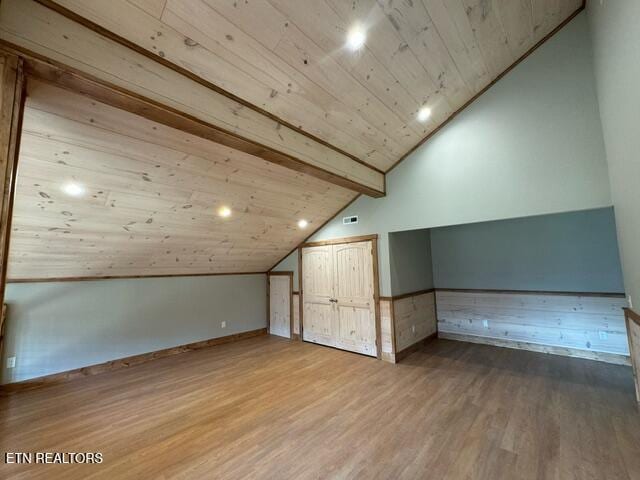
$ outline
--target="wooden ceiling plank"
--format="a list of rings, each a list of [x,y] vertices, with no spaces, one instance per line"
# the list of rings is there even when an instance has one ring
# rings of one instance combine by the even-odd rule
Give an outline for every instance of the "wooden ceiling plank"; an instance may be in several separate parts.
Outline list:
[[[62,0],[57,3],[84,16],[90,20],[140,46],[150,53],[181,67],[235,95],[241,95],[246,100],[276,116],[289,112],[287,118],[289,122],[320,138],[330,138],[336,146],[366,160],[364,154],[370,151],[375,143],[363,143],[358,130],[351,128],[338,128],[334,118],[326,118],[325,112],[316,102],[305,99],[310,88],[298,85],[291,68],[283,72],[267,59],[275,57],[272,52],[254,41],[242,46],[248,54],[243,58],[233,53],[233,48],[238,48],[243,39],[237,33],[226,28],[221,17],[216,19],[219,27],[200,32],[191,24],[209,20],[207,14],[213,11],[200,2],[191,1],[185,6],[191,13],[182,13],[183,17],[191,19],[189,23],[175,13],[170,2],[164,12],[162,21],[132,6],[124,0],[89,2],[82,0]],[[333,99],[333,109],[342,109],[341,105]]]
[[[567,0],[531,0],[531,5],[533,28],[533,35],[536,42],[545,37],[558,24],[555,24],[556,20],[560,13],[561,4]]]
[[[521,57],[529,49],[533,42],[533,22],[531,8],[531,0],[494,0],[494,3],[508,40],[510,49],[516,58]]]
[[[445,103],[441,105],[437,103],[430,105],[432,112],[442,111],[439,116],[441,122],[469,98],[471,91],[462,78],[447,48],[444,44],[427,11],[421,1],[396,3],[387,0],[380,3],[388,22],[395,27],[407,46],[415,55],[429,74],[436,88],[436,94],[443,95]]]
[[[492,77],[495,78],[513,64],[516,58],[511,51],[508,40],[495,7],[494,0],[458,0],[463,3],[470,24],[473,30],[480,47],[483,57]]]
[[[53,150],[43,152],[46,158],[51,158],[58,163],[72,161],[75,156],[71,153],[75,149],[89,149],[106,158],[114,158],[113,162],[104,161],[102,167],[107,173],[117,165],[118,158],[125,157],[136,164],[140,178],[147,181],[152,177],[157,182],[160,173],[180,167],[181,172],[189,173],[195,175],[191,180],[199,181],[204,178],[219,182],[228,183],[229,177],[235,177],[236,183],[250,185],[260,192],[271,192],[280,194],[280,181],[281,175],[272,164],[256,164],[254,157],[244,159],[233,152],[225,152],[224,156],[216,154],[205,158],[198,157],[155,145],[119,135],[106,136],[89,126],[55,116],[41,113],[30,108],[27,114],[29,118],[29,129],[23,133],[34,137],[27,154],[39,155],[34,150],[35,144],[43,143]],[[326,184],[308,182],[302,174],[290,178],[290,187],[299,189],[307,195],[312,193],[327,194],[331,188]],[[260,183],[255,182],[247,173],[260,174]],[[241,168],[243,175],[237,174]]]
[[[307,233],[296,226],[297,219],[303,218],[317,226],[356,195],[351,191],[273,164],[266,168],[262,159],[231,149],[222,149],[213,143],[147,120],[138,121],[135,115],[41,82],[32,82],[28,91],[16,199],[10,269],[11,279],[92,276],[173,274],[265,270],[283,254],[305,238]],[[82,197],[69,197],[61,189],[69,179],[81,183],[86,190]],[[216,207],[222,204],[232,206],[232,217],[224,219],[217,216]]]
[[[94,180],[94,184],[88,185],[84,183],[87,193],[81,202],[71,199],[61,191],[61,184],[33,178],[30,174],[33,168],[21,172],[20,188],[22,192],[38,199],[38,208],[44,212],[54,203],[57,210],[73,213],[78,204],[90,213],[100,207],[106,208],[131,209],[131,213],[145,216],[142,220],[146,220],[150,214],[160,209],[164,211],[174,211],[192,215],[204,215],[208,217],[217,217],[216,208],[222,205],[227,205],[237,212],[250,212],[266,217],[285,218],[290,226],[293,219],[304,218],[311,222],[324,214],[328,205],[333,205],[337,202],[350,201],[349,197],[343,199],[338,197],[328,202],[321,196],[291,195],[285,205],[282,201],[282,193],[263,195],[252,192],[251,200],[247,200],[246,189],[237,188],[233,192],[221,185],[219,193],[195,192],[186,200],[165,199],[164,191],[158,191],[164,196],[132,194],[125,187],[118,191],[112,184],[112,178],[104,177]],[[69,178],[64,168],[46,172],[49,178]],[[26,156],[26,167],[31,167],[34,163]],[[109,191],[103,191],[103,185],[109,185]],[[42,169],[36,165],[35,169]]]
[[[47,138],[37,135],[27,134],[30,140],[24,155],[36,162],[44,162],[42,171],[35,170],[31,176],[36,179],[46,180],[49,171],[64,170],[85,179],[83,183],[100,189],[100,183],[90,177],[97,173],[112,178],[110,185],[127,189],[134,186],[142,191],[147,192],[153,197],[165,195],[174,202],[189,203],[191,192],[201,190],[214,190],[223,187],[231,193],[235,191],[245,192],[247,187],[253,188],[253,197],[261,200],[270,196],[277,199],[281,197],[281,184],[274,175],[262,177],[261,172],[237,166],[231,174],[223,171],[216,176],[214,168],[202,174],[191,171],[180,162],[168,166],[158,162],[153,166],[140,161],[133,156],[115,155],[94,149],[89,146],[80,146],[65,142],[58,142],[56,137]],[[321,196],[332,191],[322,186],[318,187],[301,177],[293,177],[289,189],[292,193],[292,201],[296,198],[293,193],[305,201],[315,195]],[[89,164],[85,159],[89,152],[93,161]],[[259,175],[259,182],[247,172]],[[345,191],[340,198],[349,198]]]
[[[294,44],[303,49],[304,58],[314,65],[328,65],[324,72],[343,70],[359,83],[359,89],[376,98],[399,117],[403,125],[412,130],[418,137],[424,135],[424,128],[414,118],[428,87],[425,71],[422,78],[423,88],[421,95],[412,95],[406,81],[399,81],[398,74],[376,56],[373,46],[380,41],[387,43],[389,39],[369,30],[367,44],[355,54],[345,47],[345,39],[351,23],[349,16],[334,8],[332,4],[322,1],[305,3],[276,0],[268,0],[288,21],[290,26],[282,39],[281,44],[290,36]],[[299,38],[309,39],[303,43]],[[335,62],[335,67],[330,66],[330,62]]]
[[[29,140],[23,154],[30,159],[22,173],[25,178],[38,183],[40,190],[50,197],[63,195],[58,184],[54,189],[47,185],[47,179],[63,172],[80,180],[90,191],[90,197],[104,198],[104,185],[109,185],[107,200],[115,193],[127,193],[134,186],[137,197],[142,192],[156,201],[161,196],[163,201],[171,202],[178,207],[198,201],[214,202],[216,197],[206,192],[219,190],[230,203],[234,198],[245,193],[247,188],[251,188],[253,203],[265,205],[282,203],[282,183],[277,180],[275,173],[269,176],[261,175],[262,172],[235,165],[235,174],[215,176],[214,169],[202,174],[192,173],[180,163],[167,168],[158,163],[161,168],[150,169],[148,165],[138,165],[134,157],[122,157],[105,154],[87,147],[79,147],[68,144],[57,145],[55,137],[48,137],[28,135]],[[347,201],[354,195],[344,191],[317,186],[302,177],[297,176],[295,181],[288,181],[289,197],[288,208],[292,210],[314,210],[314,205],[323,205],[323,197],[329,193],[333,199]],[[180,186],[183,193],[178,195]]]
[[[243,98],[274,115],[280,116],[284,112],[288,112],[287,120],[295,126],[320,138],[328,138],[341,149],[368,161],[367,153],[379,157],[377,163],[388,164],[388,154],[376,150],[376,137],[366,138],[359,134],[362,130],[349,127],[338,128],[340,111],[345,109],[340,103],[330,98],[331,110],[335,115],[328,116],[320,105],[328,105],[326,93],[322,102],[305,100],[308,94],[318,88],[311,85],[303,86],[297,85],[300,75],[292,76],[290,72],[297,72],[286,65],[284,73],[274,67],[275,54],[255,42],[247,44],[244,50],[249,58],[241,58],[225,47],[236,47],[244,39],[235,31],[229,31],[222,17],[215,18],[219,25],[215,28],[204,28],[203,33],[189,25],[207,20],[212,10],[200,1],[190,1],[182,6],[188,13],[178,9],[169,2],[160,21],[137,9],[133,9],[123,0],[114,0],[110,2],[90,2],[71,0],[63,0],[56,3],[72,10],[142,47],[150,54],[172,63],[236,95],[242,93]],[[210,34],[215,36],[215,41],[208,40]],[[267,71],[262,71],[267,65],[272,65]],[[188,24],[182,17],[190,19]],[[181,27],[186,33],[178,32]]]
[[[181,209],[153,210],[153,208],[160,208],[161,204],[150,204],[146,211],[139,208],[135,209],[125,204],[116,203],[113,207],[106,207],[98,211],[94,205],[89,208],[71,204],[61,205],[54,201],[52,203],[44,202],[22,206],[15,211],[15,216],[20,218],[20,225],[29,224],[28,218],[32,219],[33,225],[40,221],[64,230],[71,228],[75,231],[101,231],[124,230],[128,233],[140,234],[157,232],[161,230],[174,231],[184,228],[194,234],[208,235],[213,229],[220,228],[232,229],[235,234],[262,235],[267,232],[268,236],[289,237],[298,233],[291,216],[277,209],[261,207],[238,209],[231,219],[220,219],[215,213],[208,210],[200,210],[186,214]],[[307,215],[313,221],[318,219],[318,214]]]
[[[194,133],[203,134],[197,127],[217,130],[215,139],[273,161],[278,161],[288,167],[302,169],[310,174],[317,174],[327,181],[341,181],[343,185],[356,189],[363,188],[373,194],[383,188],[384,180],[382,174],[312,139],[185,76],[141,54],[98,34],[31,0],[20,1],[8,0],[0,4],[0,35],[4,40],[78,70],[86,76],[93,76],[100,81],[140,96],[138,101],[148,97],[180,113],[170,120],[183,127],[187,120],[201,124],[192,126]],[[167,123],[167,112],[150,112],[154,104],[147,104],[141,113],[161,122]],[[80,81],[74,76],[60,77],[59,73],[49,72],[54,81]],[[131,103],[130,94],[126,101],[119,97],[114,100],[122,108]],[[73,83],[69,88],[83,88]],[[30,18],[29,23],[21,20],[26,17]],[[41,76],[47,73],[37,71]]]
[[[250,98],[257,82],[263,82],[267,87],[265,91],[254,99],[256,103],[271,111],[280,113],[302,128],[320,137],[330,139],[332,143],[344,150],[352,153],[368,163],[382,169],[394,155],[392,148],[396,142],[389,134],[373,125],[341,100],[335,89],[326,90],[279,57],[271,50],[233,24],[213,9],[198,2],[173,2],[165,11],[162,18],[163,23],[185,36],[191,38],[215,57],[224,56],[231,66],[229,82],[232,90]],[[254,85],[253,89],[242,86],[242,78],[248,76],[247,82]],[[217,27],[213,29],[207,26],[212,21],[216,22]]]
[[[168,0],[127,0],[130,4],[134,5],[142,10],[158,19],[160,19],[165,8],[166,2]]]
[[[436,83],[397,30],[398,25],[392,22],[375,1],[367,0],[349,3],[331,0],[325,0],[329,5],[341,18],[345,19],[344,27],[358,23],[363,19],[368,28],[366,49],[371,51],[378,61],[386,67],[397,82],[405,86],[415,103],[409,112],[408,123],[423,136],[438,124],[438,120],[446,118],[450,106],[442,93],[438,91]],[[420,123],[416,117],[417,110],[424,105],[433,107],[437,105],[442,108],[432,108],[432,115],[426,122]],[[354,62],[358,62],[358,56],[350,55],[349,59]],[[343,40],[345,36],[345,31],[341,31]]]
[[[489,74],[477,42],[475,38],[462,4],[459,2],[447,0],[421,0],[432,20],[436,29],[446,45],[459,71],[468,87],[474,92],[479,91],[491,81]]]
[[[397,143],[401,145],[400,150],[406,146],[417,133],[412,131],[407,132],[407,126],[396,112],[369,91],[318,45],[291,19],[265,1],[233,4],[221,2],[208,2],[210,8],[219,14],[228,22],[261,43],[268,43],[270,35],[266,28],[256,29],[252,27],[256,18],[269,18],[271,23],[287,25],[278,43],[271,48],[278,59],[297,71],[323,91],[331,92],[337,101],[347,106],[353,112],[352,116],[359,115],[372,125],[367,131],[368,135],[374,136],[382,134],[381,140],[386,149]],[[192,4],[181,0],[173,0],[172,5],[183,9]],[[394,101],[388,97],[389,103]]]

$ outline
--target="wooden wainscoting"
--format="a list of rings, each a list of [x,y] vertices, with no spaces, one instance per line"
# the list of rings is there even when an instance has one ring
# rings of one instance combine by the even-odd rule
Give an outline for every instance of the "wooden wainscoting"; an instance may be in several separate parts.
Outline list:
[[[624,310],[625,319],[628,335],[628,343],[630,354],[630,360],[633,370],[636,395],[637,402],[640,402],[640,377],[638,371],[640,368],[640,315],[630,308],[625,307]]]
[[[393,323],[393,301],[392,297],[381,297],[379,302],[380,318],[381,344],[381,359],[395,364],[395,343]]]
[[[624,314],[622,308],[628,306],[624,294],[601,294],[465,290],[437,289],[436,296],[437,304],[438,334],[440,338],[460,340],[583,358],[628,365],[630,361]]]
[[[437,326],[435,306],[435,297],[434,288],[391,297],[381,297],[380,302],[382,342],[382,359],[394,363],[399,361],[418,349],[426,342],[437,336]]]
[[[187,352],[215,346],[267,334],[267,328],[258,329],[177,346],[109,361],[98,364],[13,383],[0,385],[0,394],[7,394],[64,382],[83,377],[126,368],[153,360]]]
[[[299,292],[295,291],[293,293],[293,324],[292,339],[300,340],[300,296]]]

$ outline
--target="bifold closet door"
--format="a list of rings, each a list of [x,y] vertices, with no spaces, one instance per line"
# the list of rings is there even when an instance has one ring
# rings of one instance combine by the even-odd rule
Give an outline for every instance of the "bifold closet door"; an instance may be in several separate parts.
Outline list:
[[[377,356],[376,341],[376,328],[374,290],[373,254],[371,241],[302,248],[303,292],[303,340],[373,356]]]
[[[292,276],[288,275],[268,274],[269,286],[269,334],[291,338],[292,328]]]

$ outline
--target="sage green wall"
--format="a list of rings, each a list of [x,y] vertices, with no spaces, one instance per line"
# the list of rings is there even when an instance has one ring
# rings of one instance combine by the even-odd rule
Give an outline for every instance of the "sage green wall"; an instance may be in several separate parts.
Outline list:
[[[293,291],[299,291],[299,285],[298,276],[299,272],[298,267],[298,250],[295,250],[283,260],[275,267],[271,270],[276,271],[293,271]]]
[[[606,207],[612,205],[596,93],[587,21],[584,11],[528,57],[387,175],[387,196],[378,200],[362,196],[313,236],[313,240],[379,233],[380,293],[386,296],[392,293],[389,251],[389,232]],[[359,215],[359,224],[342,225],[342,216]]]
[[[266,327],[266,275],[248,275],[151,278],[66,282],[8,284],[5,300],[9,307],[2,363],[2,383],[18,381],[193,342]],[[16,356],[16,368],[6,369],[6,358],[10,356]],[[221,328],[221,321],[226,321],[226,328]]]
[[[431,250],[433,265],[433,280],[437,288],[561,291],[572,292],[624,293],[613,208],[600,209],[444,227],[431,230]]]
[[[429,229],[393,233],[389,234],[389,249],[391,292],[393,296],[429,289],[435,287],[432,272],[431,236]]]
[[[586,3],[591,30],[597,91],[608,164],[613,201],[615,209],[625,286],[636,311],[640,310],[640,116],[640,2],[636,0],[595,1],[591,0]]]

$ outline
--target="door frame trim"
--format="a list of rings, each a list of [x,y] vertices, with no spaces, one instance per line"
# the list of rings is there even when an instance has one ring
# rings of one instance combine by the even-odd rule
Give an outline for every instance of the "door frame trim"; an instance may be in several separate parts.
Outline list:
[[[379,235],[375,234],[369,234],[371,235],[366,235],[347,237],[331,239],[324,240],[311,242],[306,242],[299,245],[299,249],[307,247],[322,246],[353,243],[366,241],[373,240],[377,240]]]
[[[270,276],[289,276],[289,308],[290,312],[289,333],[289,338],[293,339],[293,293],[293,283],[294,271],[276,271],[274,272],[267,272],[267,334],[271,335],[270,334]]]
[[[378,234],[365,235],[332,239],[314,242],[308,242],[301,244],[298,248],[298,259],[299,281],[298,289],[299,297],[300,341],[304,341],[303,332],[303,308],[304,302],[302,249],[308,247],[334,245],[363,242],[370,241],[372,248],[372,261],[374,292],[374,301],[376,340],[376,358],[381,360],[381,331],[379,281],[378,242]],[[359,352],[350,352],[354,354]]]

